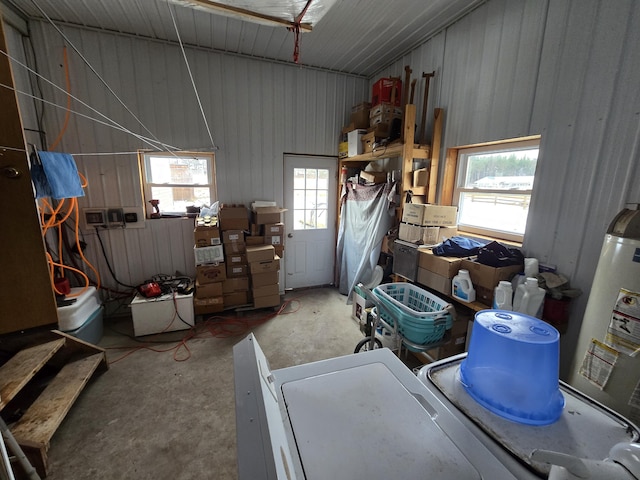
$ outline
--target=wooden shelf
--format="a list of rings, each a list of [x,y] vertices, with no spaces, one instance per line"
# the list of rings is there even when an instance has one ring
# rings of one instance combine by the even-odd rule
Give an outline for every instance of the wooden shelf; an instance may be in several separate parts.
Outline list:
[[[374,151],[350,157],[339,159],[344,164],[366,162],[374,161],[380,159],[401,157],[405,155],[405,145],[401,143],[378,147]],[[412,159],[428,159],[430,154],[430,148],[428,145],[424,146],[414,144],[413,148]]]

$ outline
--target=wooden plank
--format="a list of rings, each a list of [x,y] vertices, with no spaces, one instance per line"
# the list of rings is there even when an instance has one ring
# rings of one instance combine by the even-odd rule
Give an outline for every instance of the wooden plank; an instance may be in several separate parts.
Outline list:
[[[431,149],[431,162],[429,174],[428,203],[434,204],[438,201],[436,197],[438,180],[438,168],[442,135],[444,113],[442,108],[436,108],[434,112],[434,124]]]
[[[0,369],[0,411],[4,408],[15,396],[65,343],[65,339],[59,339],[22,350],[17,353],[6,363]]]
[[[455,188],[459,148],[451,148],[446,151],[443,180],[441,190],[441,205],[453,205],[453,199]]]
[[[19,444],[32,445],[37,445],[46,451],[49,447],[49,442],[87,382],[103,359],[103,354],[100,353],[66,364],[11,430]]]

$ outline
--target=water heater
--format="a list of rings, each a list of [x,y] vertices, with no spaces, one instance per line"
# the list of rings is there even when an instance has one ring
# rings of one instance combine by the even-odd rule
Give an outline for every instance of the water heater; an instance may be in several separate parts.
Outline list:
[[[624,209],[612,221],[606,233],[587,305],[567,383],[640,425],[640,211],[637,204],[635,209]]]

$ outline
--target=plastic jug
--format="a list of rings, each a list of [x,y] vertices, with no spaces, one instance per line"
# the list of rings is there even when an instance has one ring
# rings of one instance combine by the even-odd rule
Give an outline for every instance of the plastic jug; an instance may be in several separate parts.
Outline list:
[[[495,288],[494,293],[493,308],[501,310],[512,310],[512,303],[513,291],[512,287],[511,282],[507,281],[500,281],[498,285]]]
[[[518,286],[513,301],[513,310],[517,312],[523,313],[537,318],[541,318],[542,308],[546,291],[538,286],[538,282],[536,278],[528,277],[523,285]]]
[[[470,278],[469,271],[464,269],[460,269],[452,281],[452,296],[455,298],[464,302],[474,302],[475,300],[476,293]]]

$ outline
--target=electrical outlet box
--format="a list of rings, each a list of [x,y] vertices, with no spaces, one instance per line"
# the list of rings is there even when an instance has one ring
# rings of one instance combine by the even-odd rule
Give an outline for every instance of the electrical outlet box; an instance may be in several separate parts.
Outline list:
[[[108,229],[114,229],[123,228],[127,229],[134,228],[145,228],[145,220],[143,207],[107,207],[103,208],[86,208],[82,209],[81,220],[81,227],[86,232],[92,232],[95,228]]]

